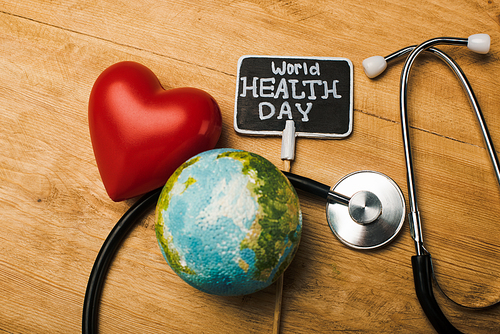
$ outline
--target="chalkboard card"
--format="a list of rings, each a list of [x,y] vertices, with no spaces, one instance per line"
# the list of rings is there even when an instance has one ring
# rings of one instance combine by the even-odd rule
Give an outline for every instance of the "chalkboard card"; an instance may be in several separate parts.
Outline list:
[[[236,131],[241,134],[262,135],[280,135],[285,127],[285,122],[290,119],[294,121],[297,136],[310,137],[342,138],[348,136],[352,132],[353,114],[353,70],[351,61],[344,58],[244,56],[239,59],[235,102],[234,125]]]

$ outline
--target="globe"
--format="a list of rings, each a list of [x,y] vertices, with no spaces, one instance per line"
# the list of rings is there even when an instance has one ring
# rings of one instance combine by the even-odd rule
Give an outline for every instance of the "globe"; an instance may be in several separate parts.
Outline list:
[[[258,291],[272,284],[288,267],[297,251],[301,235],[302,217],[296,192],[287,179],[271,162],[256,154],[244,151],[231,149],[217,149],[204,152],[192,158],[179,167],[168,180],[162,191],[157,204],[155,226],[156,235],[162,254],[174,272],[190,285],[206,293],[227,296],[245,295]]]

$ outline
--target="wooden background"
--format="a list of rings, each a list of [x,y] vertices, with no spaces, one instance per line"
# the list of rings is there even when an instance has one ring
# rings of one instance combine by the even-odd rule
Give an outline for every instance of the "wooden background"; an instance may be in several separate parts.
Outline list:
[[[299,139],[292,171],[332,185],[349,172],[371,168],[395,179],[407,197],[398,102],[401,62],[396,63],[379,80],[365,78],[360,62],[371,55],[386,55],[402,47],[440,36],[466,37],[475,33],[490,33],[493,42],[489,55],[476,55],[461,47],[443,47],[463,68],[476,91],[496,146],[500,148],[500,32],[500,5],[498,0],[366,0],[362,1],[270,0],[201,1],[177,0],[93,1],[75,0],[1,0],[0,5],[0,333],[73,333],[81,331],[81,312],[87,280],[95,258],[110,229],[135,200],[113,203],[106,195],[94,159],[89,136],[87,114],[88,97],[94,81],[105,68],[124,59],[140,62],[153,70],[165,88],[192,86],[206,90],[219,102],[223,115],[223,133],[217,147],[231,147],[259,153],[280,167],[280,139],[237,136],[232,127],[237,61],[242,54],[347,57],[354,63],[354,133],[346,140]],[[426,245],[432,253],[442,288],[457,300],[472,305],[485,305],[500,298],[500,195],[477,124],[462,90],[447,67],[431,56],[421,57],[412,75],[409,103],[416,176]],[[304,221],[303,236],[298,254],[285,274],[282,321],[282,333],[378,332],[429,333],[433,331],[415,297],[410,261],[415,249],[406,224],[396,241],[377,251],[357,251],[343,246],[333,235],[326,222],[323,201],[300,192]],[[228,298],[206,295],[188,286],[169,269],[157,246],[151,214],[133,229],[113,262],[103,292],[99,326],[101,333],[264,333],[272,331],[275,286],[249,296]],[[500,307],[484,311],[468,311],[457,307],[438,294],[438,299],[449,319],[460,329],[470,333],[500,333]]]

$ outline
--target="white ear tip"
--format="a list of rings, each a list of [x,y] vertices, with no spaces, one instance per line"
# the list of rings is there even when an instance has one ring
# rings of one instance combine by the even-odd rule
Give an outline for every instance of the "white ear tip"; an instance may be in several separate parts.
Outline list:
[[[468,43],[467,45],[470,50],[476,52],[476,53],[485,54],[489,52],[490,46],[490,36],[487,34],[474,34],[476,35],[471,35],[468,39]]]
[[[374,78],[381,74],[387,67],[387,63],[383,56],[373,56],[363,60],[362,64],[365,74],[370,78]]]

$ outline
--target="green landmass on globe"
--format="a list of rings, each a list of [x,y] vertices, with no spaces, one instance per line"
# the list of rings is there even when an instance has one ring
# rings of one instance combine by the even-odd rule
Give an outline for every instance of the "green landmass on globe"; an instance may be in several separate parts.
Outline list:
[[[296,192],[287,179],[272,163],[257,154],[233,149],[216,149],[199,154],[186,162],[176,170],[165,185],[157,204],[155,229],[158,242],[163,255],[172,269],[189,284],[204,292],[221,295],[242,295],[255,292],[269,286],[281,275],[291,262],[298,248],[302,226],[302,217]]]

